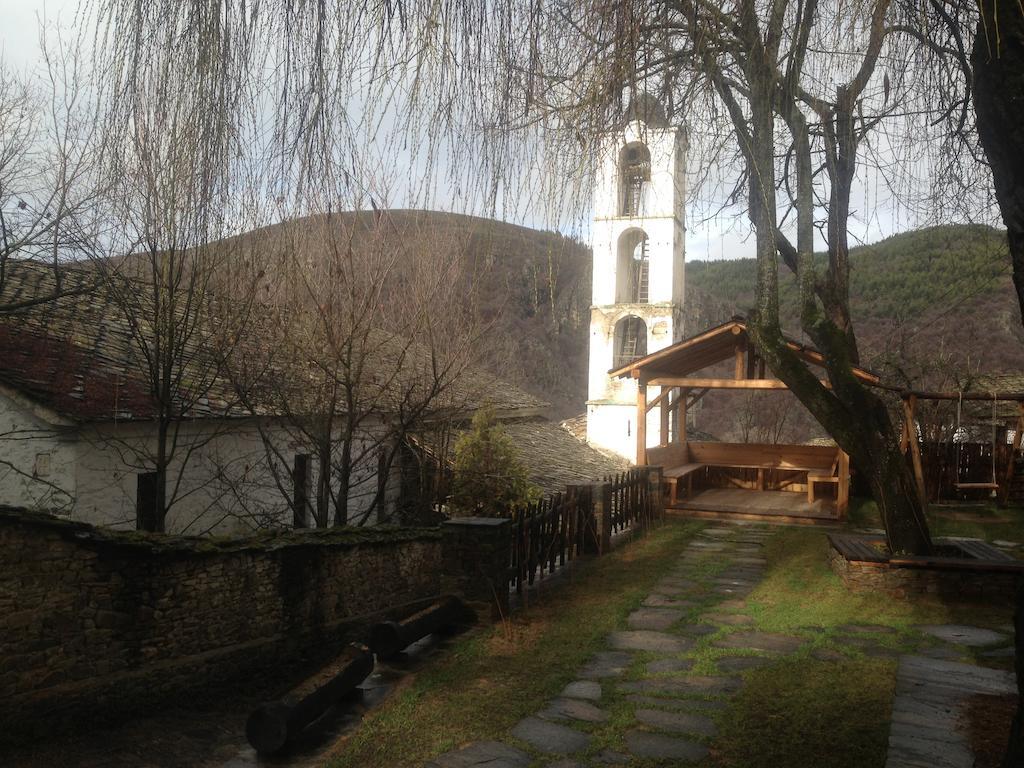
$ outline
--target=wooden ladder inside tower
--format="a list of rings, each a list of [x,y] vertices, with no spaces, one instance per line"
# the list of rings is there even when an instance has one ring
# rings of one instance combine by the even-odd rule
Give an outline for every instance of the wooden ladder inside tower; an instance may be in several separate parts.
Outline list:
[[[627,322],[625,330],[625,335],[623,339],[620,357],[624,364],[634,360],[637,356],[637,351],[639,342],[638,323]]]
[[[634,294],[636,303],[647,303],[649,300],[649,268],[648,239],[645,237],[641,244],[641,251],[640,258],[634,266],[635,272],[635,287]]]

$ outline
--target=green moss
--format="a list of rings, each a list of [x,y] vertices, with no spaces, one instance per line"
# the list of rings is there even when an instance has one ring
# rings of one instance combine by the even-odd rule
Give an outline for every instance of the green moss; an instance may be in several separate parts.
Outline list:
[[[248,551],[268,551],[289,547],[352,546],[386,544],[407,541],[440,539],[441,533],[439,528],[418,528],[394,526],[346,527],[306,530],[268,530],[244,537],[195,537],[109,529],[21,509],[0,506],[0,525],[24,525],[47,531],[98,547],[116,547],[128,552],[134,550],[149,554],[174,553],[199,555]]]

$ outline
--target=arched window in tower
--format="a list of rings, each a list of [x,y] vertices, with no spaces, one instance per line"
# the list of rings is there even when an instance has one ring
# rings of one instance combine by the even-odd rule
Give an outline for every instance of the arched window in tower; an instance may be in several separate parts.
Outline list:
[[[649,240],[647,234],[640,228],[631,228],[620,234],[617,245],[616,282],[616,303],[649,303]]]
[[[621,150],[619,158],[620,186],[622,207],[621,216],[638,217],[641,213],[641,204],[644,186],[651,178],[651,158],[649,149],[642,142],[631,142]]]
[[[641,318],[634,316],[627,316],[616,323],[614,331],[614,354],[613,367],[617,368],[626,365],[636,359],[647,355],[647,326]]]

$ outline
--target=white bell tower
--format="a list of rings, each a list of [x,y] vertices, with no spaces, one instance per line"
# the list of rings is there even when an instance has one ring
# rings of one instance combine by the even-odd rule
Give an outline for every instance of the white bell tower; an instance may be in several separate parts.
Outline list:
[[[630,379],[610,379],[608,372],[633,360],[671,345],[682,338],[681,312],[684,299],[684,209],[685,131],[669,126],[660,104],[643,93],[630,106],[625,127],[607,134],[601,148],[594,194],[592,233],[593,275],[587,413],[587,442],[636,462],[637,383]],[[656,441],[660,427],[658,410],[649,412],[647,434]],[[651,400],[660,393],[652,386],[648,395]]]

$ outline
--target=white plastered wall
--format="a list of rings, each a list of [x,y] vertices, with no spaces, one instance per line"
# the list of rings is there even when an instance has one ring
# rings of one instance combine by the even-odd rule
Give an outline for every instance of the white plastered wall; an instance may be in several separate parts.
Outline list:
[[[35,408],[18,396],[0,391],[0,504],[62,514],[94,524],[134,529],[138,474],[148,470],[145,458],[155,450],[155,425],[144,422],[103,423],[75,425]],[[169,470],[168,496],[176,496],[165,523],[168,533],[240,535],[265,526],[291,526],[293,517],[289,503],[291,463],[296,453],[314,453],[282,425],[263,422],[263,431],[280,456],[268,451],[255,419],[221,419],[183,423],[178,439],[179,453]],[[349,496],[349,521],[379,522],[377,513],[365,516],[377,491],[377,456],[373,451],[354,469]],[[393,466],[385,487],[385,509],[391,509],[400,495],[400,467]],[[310,503],[315,492],[317,477],[316,460],[311,456]],[[47,455],[48,474],[38,477],[39,455]],[[354,454],[376,441],[357,443]]]

